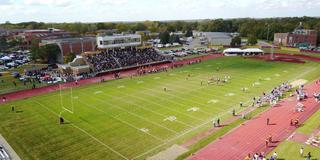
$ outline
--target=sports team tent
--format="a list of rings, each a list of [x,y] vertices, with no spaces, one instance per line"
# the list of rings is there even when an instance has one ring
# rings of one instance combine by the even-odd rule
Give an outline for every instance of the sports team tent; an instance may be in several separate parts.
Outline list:
[[[224,55],[227,56],[233,56],[242,55],[243,53],[243,51],[239,48],[227,48],[229,49],[225,49],[223,52]]]
[[[264,54],[264,51],[258,48],[248,48],[243,50],[244,54],[249,55],[253,55]]]
[[[264,54],[263,50],[262,50],[258,48],[251,48],[243,49],[243,50],[239,48],[227,48],[229,49],[225,49],[223,52],[224,55],[226,56],[230,56],[245,55],[253,55]]]

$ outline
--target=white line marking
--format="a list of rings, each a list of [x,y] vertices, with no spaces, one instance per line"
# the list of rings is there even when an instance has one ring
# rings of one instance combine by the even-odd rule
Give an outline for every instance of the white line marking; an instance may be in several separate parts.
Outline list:
[[[108,149],[115,153],[124,159],[129,160],[129,159],[109,146],[103,142],[101,141],[100,140],[89,133],[76,125],[72,123],[71,124],[71,125],[84,133],[90,137],[97,142],[104,146]],[[32,101],[34,102],[40,105],[40,106],[44,108],[50,112],[58,117],[59,117],[59,115],[44,105],[39,102],[35,100]],[[67,118],[66,120],[68,121]]]

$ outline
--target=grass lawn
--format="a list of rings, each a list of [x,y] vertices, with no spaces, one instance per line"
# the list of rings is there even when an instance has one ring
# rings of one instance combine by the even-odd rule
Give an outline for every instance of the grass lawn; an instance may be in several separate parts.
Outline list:
[[[291,141],[286,141],[284,142],[283,142],[271,153],[270,153],[268,157],[270,157],[273,153],[275,151],[276,151],[278,155],[278,159],[283,160],[305,160],[305,157],[302,157],[301,157],[299,152],[301,147],[305,148],[304,149],[304,156],[309,152],[311,152],[312,158],[312,160],[319,160],[320,158],[320,149],[312,146],[306,145]]]
[[[267,91],[281,83],[288,80],[303,79],[312,80],[320,76],[320,64],[311,62],[303,64],[268,62],[237,57],[225,57],[188,66],[169,71],[140,77],[128,78],[74,88],[71,95],[71,89],[60,91],[10,103],[0,106],[0,132],[23,159],[143,159],[160,151],[173,144],[181,144],[200,132],[212,127],[211,120],[219,117],[222,121],[231,117],[231,111],[234,107],[240,112],[239,102],[249,102],[253,96],[260,95],[263,91]],[[221,86],[213,85],[200,85],[201,81],[207,82],[210,76],[222,77],[226,75],[231,76],[231,81]],[[65,110],[62,114],[69,123],[64,125],[58,125],[58,118],[63,106],[72,113]],[[19,112],[15,113],[11,112],[11,105],[15,105]],[[249,88],[249,92],[244,93],[240,90],[244,87]],[[260,84],[252,88],[253,83]],[[165,86],[168,90],[166,93],[163,89]],[[220,71],[215,71],[219,65]],[[192,76],[187,79],[189,73]]]
[[[320,127],[320,110],[317,112],[305,122],[303,126],[297,129],[297,132],[309,135],[313,133],[312,132],[316,129]]]
[[[318,159],[320,159],[320,148],[317,148],[312,146],[299,143],[290,141],[286,141],[284,142],[283,142],[274,150],[278,153],[279,157],[279,158],[288,160],[295,159],[303,159],[305,158],[300,158],[299,150],[303,145],[306,154],[311,151],[313,158]],[[302,127],[298,128],[296,132],[301,133],[308,135],[311,135],[314,130],[320,126],[320,120],[319,122],[320,116],[320,111],[318,111],[307,120]],[[269,155],[271,156],[273,152]]]
[[[292,54],[307,55],[307,56],[320,57],[320,54],[319,53],[303,52],[297,51],[291,48],[287,49],[274,49],[274,53],[281,53]],[[271,49],[269,48],[264,48],[263,50],[267,53],[271,53]]]

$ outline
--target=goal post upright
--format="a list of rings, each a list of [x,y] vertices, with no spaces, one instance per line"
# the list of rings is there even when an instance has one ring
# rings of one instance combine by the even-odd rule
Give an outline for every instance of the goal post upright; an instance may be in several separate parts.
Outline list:
[[[62,111],[61,110],[60,115],[65,111],[66,111],[72,114],[74,113],[74,104],[73,99],[74,101],[73,93],[73,89],[71,86],[70,91],[70,97],[71,103],[70,101],[71,109],[69,109],[64,106],[62,93],[62,89],[61,84],[59,84],[60,94],[60,103]]]

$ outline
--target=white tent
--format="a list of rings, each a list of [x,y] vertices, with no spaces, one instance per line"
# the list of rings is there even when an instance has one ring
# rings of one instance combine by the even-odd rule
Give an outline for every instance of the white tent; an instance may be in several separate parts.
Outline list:
[[[248,49],[244,49],[243,52],[248,53],[263,53],[263,50],[262,50],[258,48],[246,48]]]
[[[239,48],[228,48],[224,50],[223,53],[231,53],[240,52],[244,52]]]
[[[1,58],[0,59],[5,61],[6,60],[11,60],[11,58],[7,56],[5,56]]]
[[[229,48],[227,49],[226,49],[223,51],[224,55],[229,56],[244,55],[252,55],[263,54],[264,52],[264,51],[258,48],[251,48],[243,49],[243,50],[239,48]]]
[[[241,56],[243,53],[243,51],[239,48],[227,48],[229,49],[225,49],[223,52],[224,55],[227,56],[236,56],[240,54]]]

